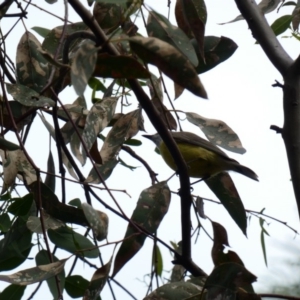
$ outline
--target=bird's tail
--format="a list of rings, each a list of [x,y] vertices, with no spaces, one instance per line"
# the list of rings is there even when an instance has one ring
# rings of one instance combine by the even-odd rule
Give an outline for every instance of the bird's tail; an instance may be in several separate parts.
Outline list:
[[[254,180],[259,181],[258,178],[257,174],[249,168],[244,166],[237,163],[233,167],[232,165],[232,170],[237,172],[250,178]]]

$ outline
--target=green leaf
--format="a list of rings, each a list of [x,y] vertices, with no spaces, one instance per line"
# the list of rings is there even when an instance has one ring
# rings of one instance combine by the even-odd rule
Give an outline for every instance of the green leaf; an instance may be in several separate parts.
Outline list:
[[[15,268],[24,262],[27,258],[30,252],[32,246],[31,241],[32,236],[31,232],[27,229],[25,221],[19,216],[12,225],[8,232],[6,233],[4,238],[0,242],[0,271],[10,270]]]
[[[247,151],[243,148],[242,144],[237,134],[224,122],[220,120],[206,118],[192,112],[186,112],[186,116],[188,121],[193,124],[199,127],[203,132],[209,141],[216,145],[225,149],[236,153],[243,154]]]
[[[45,179],[45,183],[54,193],[55,191],[56,177],[54,176],[55,174],[55,166],[52,153],[53,152],[49,151],[49,154],[47,162],[47,174]]]
[[[78,208],[81,208],[81,204],[82,206],[81,201],[79,198],[74,198],[76,199],[70,200],[68,204],[74,206]]]
[[[155,244],[153,248],[152,259],[152,263],[155,274],[161,277],[162,276],[163,266],[163,260],[161,252],[158,246]]]
[[[200,47],[195,39],[191,40],[197,54],[199,60],[199,64],[196,68],[196,72],[199,74],[206,72],[211,69],[215,67],[219,64],[225,61],[230,57],[231,57],[238,47],[236,43],[232,40],[226,37],[220,36],[222,37],[209,36],[204,37],[204,52],[205,62],[204,62],[198,49]]]
[[[207,19],[207,15],[206,6],[204,0],[181,0],[182,11],[185,19],[189,26],[198,44],[198,51],[203,61],[205,61],[204,50],[204,44],[205,24]]]
[[[20,149],[21,148],[17,145],[8,141],[2,137],[0,137],[0,149],[5,150],[12,151]]]
[[[14,99],[23,105],[33,107],[41,107],[48,106],[52,107],[55,106],[55,102],[51,99],[47,97],[40,95],[39,93],[28,87],[20,84],[10,84],[6,83],[6,86],[8,93],[12,95]]]
[[[181,29],[171,24],[169,20],[162,15],[154,11],[149,11],[148,19],[146,28],[149,36],[155,37],[168,43],[176,48],[183,54],[187,57],[194,66],[198,66],[198,59],[195,51],[189,39]]]
[[[23,295],[26,288],[26,286],[23,286],[11,284],[12,285],[7,286],[0,294],[0,300],[21,300]]]
[[[292,21],[293,17],[292,15],[285,15],[275,20],[271,26],[271,28],[276,36],[277,36],[286,31],[289,27]]]
[[[110,55],[106,53],[102,53],[98,55],[96,64],[95,69],[93,75],[97,77],[108,78],[115,78],[119,79],[123,78],[130,79],[138,79],[136,78],[142,79],[149,78],[150,74],[146,68],[139,62],[135,59],[131,57],[127,56],[121,56],[123,55],[116,56]]]
[[[42,265],[46,265],[50,263],[50,261],[48,253],[46,250],[41,250],[36,254],[35,258],[36,264],[37,266]],[[54,299],[58,299],[59,293],[58,295],[57,282],[55,278],[56,277],[51,277],[46,280],[50,291]],[[60,286],[60,291],[63,292],[65,283],[65,272],[63,268],[57,275],[59,284]],[[55,262],[59,261],[59,259],[52,254],[53,260]]]
[[[146,229],[149,233],[155,233],[168,210],[171,198],[171,193],[166,181],[163,181],[148,188],[142,191],[140,195],[135,209],[131,217],[131,221]],[[114,277],[120,270],[142,247],[146,238],[146,235],[139,233],[136,228],[129,224],[122,244],[116,256],[114,264],[114,268],[112,277]]]
[[[80,46],[77,51],[76,51],[72,60],[71,71],[71,80],[75,90],[78,96],[83,96],[86,86],[90,78],[94,71],[96,65],[97,55],[97,49],[94,42],[90,40],[85,40]]]
[[[242,201],[234,184],[230,176],[227,172],[222,172],[204,181],[212,191],[218,198],[233,219],[241,230],[246,235],[247,224],[246,213]]]
[[[12,222],[11,221],[8,213],[2,213],[0,216],[0,229],[1,233],[3,233],[7,232],[10,228],[12,224]]]
[[[260,237],[261,241],[261,245],[263,253],[265,264],[267,266],[268,266],[267,261],[266,244],[265,246],[264,232],[262,229],[261,232]]]
[[[49,229],[48,232],[49,239],[58,247],[67,251],[73,254],[82,255],[88,258],[94,258],[98,257],[98,250],[91,241],[82,235],[79,234],[67,227],[61,227],[55,230]]]
[[[44,38],[49,34],[51,30],[47,29],[48,28],[39,27],[35,26],[35,27],[30,28],[35,31],[41,36]]]
[[[95,91],[100,91],[105,92],[106,90],[106,88],[102,82],[98,79],[94,77],[91,77],[88,82],[89,87]]]
[[[16,216],[25,216],[29,213],[32,206],[33,200],[33,195],[30,193],[21,198],[16,198],[11,200],[12,202],[12,203],[8,208],[8,212]]]
[[[130,140],[126,140],[124,143],[124,145],[137,146],[141,146],[142,144],[143,143],[139,140],[137,139],[128,139]]]
[[[84,296],[85,290],[88,288],[89,282],[81,276],[77,275],[74,275],[66,277],[65,284],[65,288],[67,292],[72,298],[76,298]]]
[[[134,37],[129,39],[130,44],[131,48],[140,58],[146,62],[154,65],[175,82],[188,90],[198,96],[203,98],[207,98],[206,92],[196,72],[194,67],[188,59],[175,48],[169,44],[160,40],[156,38],[151,37],[147,38],[141,37]]]

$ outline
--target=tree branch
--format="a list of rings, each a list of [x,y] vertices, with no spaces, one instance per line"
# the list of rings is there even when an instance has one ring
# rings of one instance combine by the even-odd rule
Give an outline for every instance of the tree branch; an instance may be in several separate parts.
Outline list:
[[[261,46],[267,56],[272,63],[280,73],[284,76],[290,66],[292,65],[293,61],[291,57],[287,53],[279,42],[274,33],[267,22],[264,16],[258,7],[255,1],[251,0],[235,0],[237,6],[243,16],[247,22],[252,32],[253,36],[258,42]]]

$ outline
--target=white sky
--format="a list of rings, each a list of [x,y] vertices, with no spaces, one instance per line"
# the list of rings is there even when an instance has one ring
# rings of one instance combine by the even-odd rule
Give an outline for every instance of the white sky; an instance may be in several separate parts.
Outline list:
[[[285,222],[299,230],[299,220],[292,189],[284,145],[281,136],[270,130],[270,125],[283,125],[282,103],[282,90],[271,86],[275,80],[282,82],[282,78],[265,56],[259,45],[255,45],[247,24],[243,21],[222,26],[216,24],[231,20],[239,14],[234,1],[207,0],[208,17],[206,35],[225,36],[234,40],[240,46],[231,58],[214,69],[200,76],[209,96],[209,100],[203,100],[186,91],[175,103],[177,110],[192,111],[208,118],[221,119],[237,132],[247,151],[243,156],[231,153],[227,153],[233,158],[254,170],[259,176],[259,183],[238,174],[231,174],[246,208],[259,211],[264,207],[266,213]],[[248,269],[258,277],[255,289],[261,290],[271,282],[270,277],[277,275],[281,282],[285,282],[287,276],[280,277],[284,268],[277,265],[293,255],[290,250],[297,246],[298,241],[292,231],[273,220],[266,228],[271,236],[266,238],[269,269],[265,267],[260,242],[260,233],[258,219],[252,217],[248,230],[248,239],[244,237],[223,207],[206,202],[204,211],[211,219],[222,224],[227,230],[231,247],[242,259]],[[107,182],[110,188],[126,189],[132,198],[120,193],[113,193],[129,217],[135,207],[140,192],[150,186],[150,180],[146,171],[141,167],[133,172],[118,165],[117,168]],[[142,250],[117,274],[116,279],[132,292],[139,300],[144,297],[146,289],[142,281],[144,275],[150,272],[151,260],[152,242],[147,240]],[[179,198],[173,195],[169,212],[163,221],[158,231],[158,236],[167,242],[171,240],[177,242],[181,239],[180,222],[180,207]],[[48,150],[38,151],[48,143],[48,133],[38,122],[29,137],[28,149],[41,169],[45,169]],[[153,151],[155,147],[150,141],[141,138],[145,147],[133,148],[137,153],[151,162],[151,166],[159,175],[159,180],[166,180],[172,172]],[[208,274],[213,267],[210,255],[212,244],[202,230],[197,244],[193,244],[193,258]],[[31,8],[26,23],[28,29],[37,26],[45,27],[50,29],[63,23],[35,8]],[[110,218],[109,241],[120,240],[124,235],[127,224],[107,211],[100,205],[95,207],[108,213]],[[17,44],[24,30],[20,22],[7,41],[8,53],[14,58]],[[294,59],[298,56],[299,42],[294,39],[279,38],[285,48]],[[194,194],[209,198],[216,199],[203,183],[194,186]],[[54,13],[58,12],[63,16],[62,1],[50,6],[46,2],[34,1]],[[79,196],[83,200],[83,192],[72,184],[68,184],[68,201]],[[167,10],[167,1],[145,1],[159,12],[165,14]],[[92,274],[88,267],[79,262],[77,270],[72,274],[79,274],[89,280]],[[164,268],[167,272],[172,268],[169,251],[160,246],[164,259]],[[66,103],[72,102],[77,98],[71,88],[61,94],[60,98]],[[45,282],[41,292],[37,294],[36,299],[52,299]],[[275,11],[266,17],[271,24],[280,14],[289,14],[292,8],[288,7],[283,9],[278,16]],[[198,128],[185,121],[181,123],[184,129],[202,135]],[[109,260],[113,247],[103,247],[103,256],[105,263]],[[121,158],[131,165],[141,166],[125,153],[120,153]],[[116,291],[117,299],[128,299],[130,298],[112,283]],[[13,21],[9,19],[3,19],[1,26],[4,33]],[[170,183],[172,191],[178,191],[178,178],[174,177]],[[113,299],[106,285],[102,294],[102,299]],[[146,119],[145,128],[150,134],[155,132]],[[98,194],[111,204],[108,194],[102,191]],[[70,8],[70,20],[75,22],[79,20]],[[33,267],[33,261],[29,261],[18,269]],[[210,222],[201,220],[206,229],[211,232]],[[175,1],[172,1],[171,22],[175,24],[173,13]],[[132,99],[132,105],[127,111],[137,108],[136,100]],[[173,87],[168,79],[169,94],[173,95]],[[34,287],[28,287],[26,292],[27,298]],[[60,259],[70,255],[65,252],[61,252]],[[0,290],[8,285],[0,281]],[[87,92],[87,102],[91,98]],[[169,272],[163,275],[168,278]],[[86,168],[85,175],[90,171]],[[30,257],[36,254],[32,251]]]

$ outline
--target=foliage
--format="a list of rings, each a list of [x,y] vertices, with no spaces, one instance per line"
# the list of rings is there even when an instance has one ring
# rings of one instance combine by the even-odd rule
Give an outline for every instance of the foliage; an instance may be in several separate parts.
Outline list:
[[[211,274],[207,274],[191,260],[190,241],[191,237],[190,206],[194,206],[199,230],[201,226],[200,218],[206,218],[201,197],[190,196],[190,189],[181,210],[188,211],[182,225],[182,243],[170,245],[159,238],[158,229],[168,211],[173,196],[167,181],[158,181],[149,161],[133,151],[132,146],[143,146],[141,141],[134,138],[140,131],[144,131],[144,114],[167,142],[168,130],[177,130],[181,122],[177,112],[168,110],[164,103],[164,77],[169,77],[174,84],[176,99],[186,90],[199,97],[199,101],[207,98],[207,93],[199,75],[216,67],[231,57],[237,49],[236,43],[228,37],[205,35],[207,13],[204,0],[177,0],[175,11],[177,25],[172,24],[167,17],[149,8],[143,1],[110,0],[86,1],[90,6],[94,3],[93,13],[96,22],[77,0],[68,3],[74,8],[82,21],[69,24],[67,19],[55,28],[32,27],[39,37],[26,30],[21,38],[17,50],[15,71],[11,66],[11,61],[3,43],[0,56],[2,93],[0,154],[3,169],[2,180],[0,227],[2,238],[0,242],[0,271],[19,270],[9,274],[0,274],[0,280],[11,283],[0,295],[0,299],[21,299],[28,285],[46,281],[53,298],[58,299],[67,294],[72,298],[99,299],[104,286],[113,282],[115,276],[142,248],[146,240],[153,240],[153,255],[149,260],[151,267],[151,282],[164,276],[161,250],[163,246],[172,252],[175,264],[169,283],[149,292],[145,299],[213,299],[220,297],[258,299],[252,286],[257,277],[249,272],[236,252],[224,250],[229,244],[225,227],[211,219],[213,234],[212,257],[215,267]],[[120,151],[125,151],[142,164],[149,174],[152,185],[143,189],[138,186],[140,193],[135,209],[129,218],[106,184],[106,180],[122,166],[134,171],[134,167],[119,158]],[[205,182],[228,212],[243,234],[247,233],[247,214],[234,183],[227,171],[210,178],[205,178]],[[224,121],[210,119],[188,111],[181,111],[189,122],[202,130],[211,143],[240,154],[246,153],[237,135]],[[48,145],[41,145],[36,137],[37,148],[49,153],[46,170],[42,169],[27,149],[27,137],[39,119],[51,141]],[[102,261],[100,248],[108,245],[107,236],[110,231],[118,230],[108,222],[113,215],[126,220],[126,235],[112,244],[119,245],[117,252],[112,251],[110,261]],[[293,26],[292,36],[299,38],[299,4],[290,3],[295,6],[292,14],[280,17],[271,27],[277,36]],[[85,198],[69,200],[66,181],[74,183],[84,191]],[[80,259],[86,267],[93,270],[93,276],[88,281],[80,274],[73,274],[73,268]],[[63,92],[71,84],[78,97],[70,104]],[[96,193],[99,184],[115,202],[112,206]],[[146,36],[134,23],[136,15],[145,18]],[[263,228],[264,219],[260,218],[263,254],[267,263],[264,235],[269,233]],[[30,268],[23,268],[22,264],[28,259],[31,252],[36,254]],[[8,8],[1,5],[1,16],[5,17]],[[90,168],[87,177],[83,173],[83,165]],[[98,201],[106,212],[95,208]],[[275,10],[277,6],[265,9],[265,13]],[[189,280],[185,280],[186,271],[192,275]],[[17,142],[13,142],[11,132],[17,136]],[[65,264],[72,260],[72,266],[69,270]],[[55,256],[57,249],[63,250],[60,256]],[[25,18],[24,10],[16,17]],[[86,99],[87,91],[91,92],[91,99]],[[135,290],[127,288],[129,296]],[[183,198],[184,185],[179,192]],[[57,149],[50,147],[55,142]],[[38,292],[39,285],[32,296]],[[149,90],[147,95],[143,87]]]

